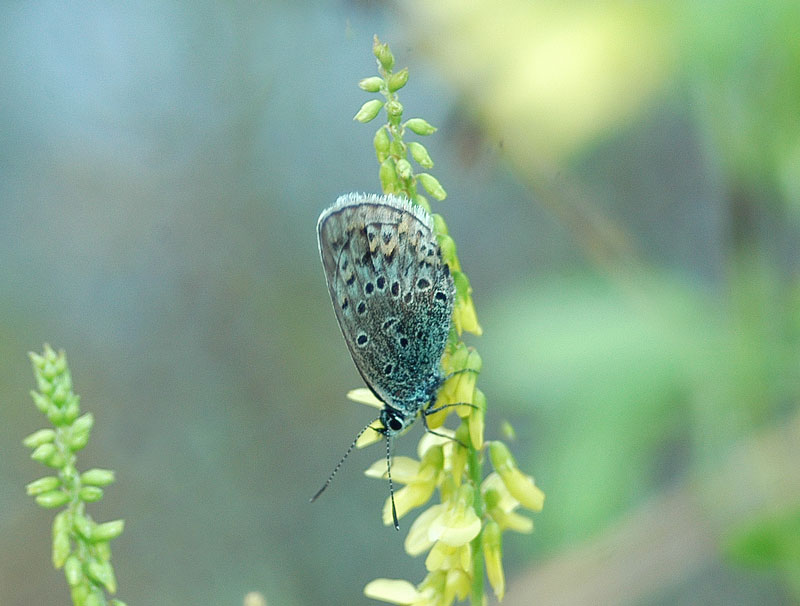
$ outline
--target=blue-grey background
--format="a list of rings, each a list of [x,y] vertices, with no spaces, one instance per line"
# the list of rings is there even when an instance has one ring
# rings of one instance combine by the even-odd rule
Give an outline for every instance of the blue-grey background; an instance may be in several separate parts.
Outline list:
[[[26,353],[48,343],[67,350],[76,390],[97,424],[78,464],[114,468],[118,481],[90,511],[97,520],[126,519],[126,532],[112,545],[121,598],[131,605],[239,604],[247,591],[258,590],[274,605],[369,604],[361,588],[376,576],[422,580],[425,565],[401,550],[410,515],[399,535],[379,522],[387,486],[360,473],[383,453],[379,446],[353,455],[319,503],[307,503],[372,411],[345,400],[345,392],[361,384],[335,323],[316,250],[315,219],[341,192],[378,190],[373,130],[350,120],[367,96],[355,83],[375,72],[372,35],[387,41],[412,78],[401,94],[407,117],[422,116],[441,129],[425,141],[449,197],[435,208],[445,216],[472,286],[484,337],[469,339],[485,359],[480,384],[489,401],[487,438],[496,438],[505,419],[517,430],[511,449],[548,496],[533,535],[506,535],[507,604],[553,604],[580,579],[553,576],[547,596],[513,590],[631,522],[634,534],[622,544],[644,543],[662,577],[634,590],[624,574],[602,574],[608,604],[791,604],[800,594],[798,539],[786,530],[800,515],[796,463],[772,442],[776,431],[797,426],[800,366],[800,123],[800,10],[788,0],[754,8],[745,3],[518,2],[505,3],[239,2],[11,2],[0,8],[0,605],[66,603],[64,575],[49,564],[51,511],[40,510],[24,492],[24,485],[45,473],[20,444],[24,436],[45,424],[27,394],[34,385]],[[664,546],[649,543],[635,516],[673,489],[697,495],[701,514],[673,522],[691,534],[708,534],[709,549],[691,569],[657,559]],[[398,453],[412,452],[417,433],[398,443]],[[776,497],[765,477],[790,486]],[[600,559],[614,571],[614,552]]]

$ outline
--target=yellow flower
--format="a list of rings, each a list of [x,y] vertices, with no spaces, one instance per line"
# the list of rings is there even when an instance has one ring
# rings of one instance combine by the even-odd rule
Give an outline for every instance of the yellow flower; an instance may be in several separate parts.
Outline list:
[[[422,592],[418,591],[409,581],[380,578],[372,581],[365,586],[364,593],[367,597],[395,604],[411,606],[421,604],[425,596]]]
[[[468,280],[465,274],[459,271],[452,271],[457,293],[453,315],[453,323],[459,335],[465,331],[478,335],[482,335],[482,329],[477,320],[477,316],[471,295],[472,290]]]
[[[449,546],[456,547],[469,543],[481,531],[481,523],[472,506],[473,500],[473,488],[467,483],[458,488],[452,499],[431,507],[420,515],[413,523],[405,542],[405,550],[412,556],[418,555],[440,541]]]
[[[485,564],[488,578],[499,601],[502,600],[505,590],[505,582],[504,573],[502,565],[502,540],[501,531],[497,523],[493,521],[489,521],[485,526],[482,538]]]
[[[510,529],[522,533],[530,533],[533,529],[533,523],[531,519],[514,512],[519,503],[510,493],[497,473],[493,472],[482,482],[481,489],[488,513],[495,520],[502,530]]]
[[[452,547],[441,542],[437,542],[430,551],[426,559],[425,564],[428,571],[459,569],[466,571],[470,570],[471,558],[471,548],[469,543],[458,547]]]
[[[406,486],[396,492],[394,496],[398,520],[411,510],[425,504],[431,497],[437,485],[438,476],[443,467],[443,455],[441,446],[427,450],[420,461],[407,457],[392,457],[392,481]],[[387,478],[386,459],[380,459],[364,472],[366,476],[376,478]],[[388,525],[393,523],[391,503],[391,496],[386,501],[383,508],[383,524]]]
[[[484,440],[485,415],[486,409],[486,399],[481,389],[475,388],[473,398],[473,403],[476,407],[469,418],[469,434],[471,444],[476,451],[482,448]]]
[[[490,444],[490,457],[493,465],[511,495],[515,498],[525,507],[533,511],[542,511],[545,494],[536,486],[532,477],[524,474],[518,469],[514,460],[507,447],[501,442],[495,441]]]

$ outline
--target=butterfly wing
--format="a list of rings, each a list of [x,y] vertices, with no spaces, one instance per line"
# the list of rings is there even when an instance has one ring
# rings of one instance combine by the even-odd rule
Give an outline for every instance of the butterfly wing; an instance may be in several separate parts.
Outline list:
[[[335,313],[351,355],[367,386],[385,403],[405,411],[430,399],[441,381],[440,363],[449,332],[454,299],[454,285],[448,266],[443,262],[430,215],[402,197],[349,194],[340,197],[334,205],[323,212],[318,221],[319,248]]]

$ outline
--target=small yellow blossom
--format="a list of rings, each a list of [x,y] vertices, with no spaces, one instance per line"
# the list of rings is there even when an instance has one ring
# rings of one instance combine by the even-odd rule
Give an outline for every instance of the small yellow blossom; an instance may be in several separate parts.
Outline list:
[[[380,578],[372,581],[365,586],[364,593],[367,597],[399,605],[409,605],[417,604],[424,597],[422,593],[408,581],[391,579]]]
[[[480,389],[475,388],[472,402],[476,407],[469,418],[469,429],[470,443],[475,450],[482,448],[484,441],[485,415],[486,409],[486,397]]]
[[[443,456],[441,447],[429,449],[423,456],[422,461],[417,461],[408,457],[394,457],[392,463],[392,475],[393,481],[406,486],[395,493],[394,497],[398,520],[411,510],[425,504],[433,494],[437,484],[438,475],[443,466]],[[388,474],[385,459],[380,459],[364,472],[369,477],[386,479]],[[384,503],[383,514],[383,521],[386,526],[393,523],[391,496]]]
[[[463,484],[455,493],[453,498],[431,507],[420,515],[413,524],[406,539],[405,547],[407,552],[412,556],[417,555],[431,547],[436,541],[440,541],[450,546],[456,547],[464,545],[477,536],[481,529],[481,521],[476,514],[472,506],[473,489],[469,484]]]
[[[460,336],[464,331],[477,335],[482,335],[482,329],[478,323],[473,301],[471,296],[472,290],[468,279],[464,273],[459,271],[453,271],[452,273],[457,293],[453,315],[453,322],[457,332]]]
[[[514,460],[507,447],[501,442],[495,441],[490,444],[490,456],[492,464],[501,477],[504,484],[513,497],[517,499],[523,506],[533,511],[541,511],[545,496],[543,492],[536,486],[532,477],[524,474],[518,469]]]
[[[448,570],[458,568],[469,570],[471,557],[471,548],[469,543],[456,547],[449,546],[441,542],[437,542],[430,551],[425,562],[426,567],[429,571],[440,570]]]
[[[522,533],[530,533],[533,529],[533,520],[513,511],[520,504],[508,491],[499,475],[494,471],[482,482],[481,489],[488,513],[498,524],[501,530],[509,529]]]
[[[445,460],[450,456],[454,444],[455,432],[447,428],[443,428],[436,430],[438,435],[428,432],[423,435],[420,440],[417,447],[417,453],[420,458],[423,458],[428,450],[435,447],[441,446],[444,454]]]
[[[368,388],[356,388],[349,391],[346,397],[352,401],[370,406],[378,409],[382,409],[384,405]]]
[[[505,592],[505,579],[502,564],[502,540],[501,531],[497,523],[493,521],[489,521],[485,526],[482,539],[483,541],[483,549],[487,575],[498,600],[502,600]]]
[[[447,571],[447,576],[445,584],[444,597],[442,603],[448,605],[452,604],[455,599],[464,600],[470,591],[472,580],[471,576],[461,569],[455,568]]]

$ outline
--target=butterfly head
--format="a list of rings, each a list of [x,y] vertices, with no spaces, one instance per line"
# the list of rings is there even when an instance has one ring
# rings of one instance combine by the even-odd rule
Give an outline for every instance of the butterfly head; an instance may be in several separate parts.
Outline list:
[[[416,417],[416,409],[413,414],[393,408],[385,405],[380,414],[380,420],[384,428],[382,432],[387,438],[391,438],[401,433],[413,423]]]

